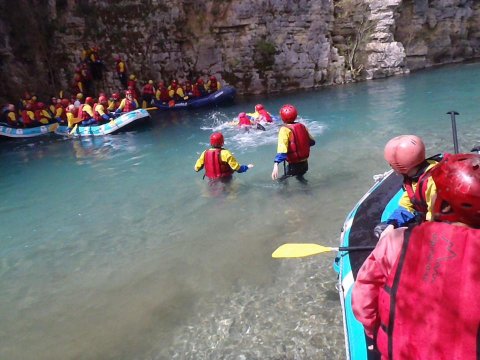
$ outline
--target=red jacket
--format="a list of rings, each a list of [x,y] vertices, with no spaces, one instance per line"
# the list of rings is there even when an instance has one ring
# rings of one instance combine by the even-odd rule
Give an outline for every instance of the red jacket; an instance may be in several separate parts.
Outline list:
[[[478,279],[479,267],[478,255],[480,251],[480,230],[453,224],[434,222],[425,222],[417,226],[386,231],[375,248],[360,269],[352,294],[352,306],[355,316],[364,326],[367,336],[376,337],[378,348],[382,355],[382,359],[426,359],[462,360],[477,359],[479,343],[477,338],[480,328],[480,283]]]
[[[231,168],[228,163],[221,161],[221,149],[216,148],[214,149],[210,149],[205,152],[204,158],[204,162],[205,174],[208,178],[213,179],[232,176],[233,172],[234,172]]]
[[[306,128],[303,124],[299,123],[295,123],[291,124],[285,125],[287,127],[293,132],[289,139],[289,143],[288,147],[287,158],[288,163],[297,163],[308,159],[310,152],[310,137],[308,132]]]

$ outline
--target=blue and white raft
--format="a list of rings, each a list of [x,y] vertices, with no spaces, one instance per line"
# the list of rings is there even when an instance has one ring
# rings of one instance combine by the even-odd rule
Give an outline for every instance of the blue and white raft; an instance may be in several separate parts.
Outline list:
[[[11,138],[28,138],[41,136],[46,135],[56,130],[58,126],[58,123],[52,123],[54,124],[43,125],[35,127],[29,128],[17,128],[11,127],[7,125],[0,125],[0,136]]]
[[[70,131],[67,126],[60,126],[55,130],[55,134],[59,135],[76,137],[93,136],[101,136],[113,133],[131,124],[140,122],[150,118],[150,115],[146,109],[137,109],[121,115],[117,118],[112,120],[105,124],[88,126],[76,126]]]
[[[374,227],[381,221],[385,221],[398,206],[398,201],[403,193],[402,178],[391,170],[383,175],[376,176],[376,182],[359,201],[348,215],[343,226],[340,238],[340,247],[374,247],[378,240],[373,233]],[[351,294],[358,271],[371,251],[361,251],[339,252],[335,260],[334,267],[338,274],[338,280],[337,287],[340,295],[340,299],[343,315],[344,329],[347,360],[373,360],[373,354],[368,354],[366,338],[362,324],[356,320],[352,311]]]
[[[155,100],[153,104],[155,106],[159,109],[164,110],[189,109],[210,106],[216,106],[222,103],[228,102],[233,100],[236,94],[236,88],[229,86],[227,86],[219,90],[203,97],[190,99],[188,100],[169,103],[165,103],[158,100]]]

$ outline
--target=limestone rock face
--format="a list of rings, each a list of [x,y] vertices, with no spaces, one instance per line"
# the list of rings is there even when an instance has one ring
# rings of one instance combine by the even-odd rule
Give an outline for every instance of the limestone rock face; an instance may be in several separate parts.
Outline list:
[[[102,81],[95,81],[95,92],[119,90],[119,83],[116,78],[114,56],[119,54],[126,59],[129,71],[138,77],[140,85],[149,80],[193,80],[200,76],[216,75],[222,82],[235,86],[240,93],[270,93],[310,88],[401,74],[435,65],[462,61],[478,57],[480,49],[480,2],[473,0],[356,0],[367,6],[367,14],[370,22],[374,25],[358,49],[358,56],[352,65],[351,52],[351,39],[359,24],[355,18],[340,18],[336,7],[344,0],[171,0],[167,3],[159,0],[127,0],[115,2],[104,0],[49,0],[43,8],[34,0],[20,0],[0,5],[0,83],[7,84],[0,88],[0,99],[6,99],[18,96],[26,89],[44,95],[54,94],[59,89],[69,90],[83,47],[98,45],[106,67]],[[27,31],[23,25],[25,18],[32,19]],[[36,15],[39,10],[43,16]]]

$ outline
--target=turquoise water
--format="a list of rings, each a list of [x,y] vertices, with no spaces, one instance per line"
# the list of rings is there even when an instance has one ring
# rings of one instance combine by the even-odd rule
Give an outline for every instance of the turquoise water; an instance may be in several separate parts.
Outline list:
[[[425,138],[428,154],[453,150],[449,110],[456,110],[460,149],[467,152],[478,143],[480,64],[462,64],[384,80],[270,97],[239,99],[233,105],[210,110],[153,113],[152,122],[127,132],[95,139],[68,139],[52,138],[30,141],[1,141],[0,262],[0,359],[234,359],[241,358],[262,359],[282,356],[299,359],[344,357],[342,326],[332,267],[333,253],[308,259],[275,261],[269,257],[275,248],[284,242],[311,242],[335,246],[345,215],[372,184],[372,176],[387,170],[382,154],[385,141],[396,135],[413,132]],[[307,186],[289,178],[284,184],[270,180],[278,128],[243,133],[222,124],[242,111],[251,111],[258,101],[275,114],[284,102],[296,105],[302,118],[318,141],[312,151]],[[193,169],[195,161],[207,145],[212,129],[223,129],[227,146],[242,164],[255,163],[255,167],[244,174],[238,174],[229,188],[212,188]]]

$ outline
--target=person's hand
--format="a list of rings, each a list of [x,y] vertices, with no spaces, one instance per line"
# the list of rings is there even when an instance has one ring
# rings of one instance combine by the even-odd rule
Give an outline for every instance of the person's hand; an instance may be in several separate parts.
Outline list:
[[[376,238],[380,238],[381,234],[388,228],[386,227],[392,226],[393,228],[393,225],[383,222],[376,225],[373,230],[374,235]]]
[[[249,164],[246,166],[250,169],[254,167],[254,164]]]
[[[278,177],[278,163],[274,163],[272,174],[271,173],[272,180],[276,180]]]

